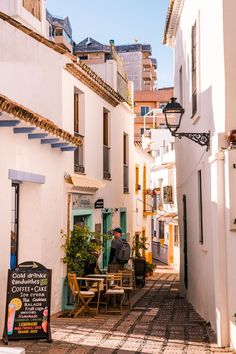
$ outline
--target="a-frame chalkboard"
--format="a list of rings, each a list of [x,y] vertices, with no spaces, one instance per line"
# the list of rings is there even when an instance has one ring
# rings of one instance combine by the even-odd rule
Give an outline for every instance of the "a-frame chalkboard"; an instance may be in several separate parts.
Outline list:
[[[13,271],[8,270],[8,279],[6,305],[5,322],[3,337],[4,342],[6,343],[10,340],[41,339],[45,339],[51,342],[50,317],[51,287],[51,270],[36,262],[32,261],[28,261],[18,265]]]

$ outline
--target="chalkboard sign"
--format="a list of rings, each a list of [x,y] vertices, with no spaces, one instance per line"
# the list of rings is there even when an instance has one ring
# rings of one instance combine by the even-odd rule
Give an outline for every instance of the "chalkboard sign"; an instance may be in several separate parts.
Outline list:
[[[30,261],[19,264],[13,271],[8,270],[8,282],[6,308],[5,323],[3,338],[6,343],[9,340],[34,339],[46,339],[51,343],[50,318],[51,283],[51,270],[47,269],[42,265],[33,261]]]

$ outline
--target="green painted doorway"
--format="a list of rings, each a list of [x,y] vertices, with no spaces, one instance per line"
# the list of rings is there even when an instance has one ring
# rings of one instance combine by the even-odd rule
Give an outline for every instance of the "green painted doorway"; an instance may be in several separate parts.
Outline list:
[[[107,269],[109,260],[111,245],[111,240],[104,240],[103,243],[103,258],[102,267]],[[104,212],[102,215],[103,233],[106,234],[111,230],[111,212]]]
[[[120,214],[120,226],[122,230],[122,239],[126,239],[127,227],[127,216],[126,209],[121,209]]]

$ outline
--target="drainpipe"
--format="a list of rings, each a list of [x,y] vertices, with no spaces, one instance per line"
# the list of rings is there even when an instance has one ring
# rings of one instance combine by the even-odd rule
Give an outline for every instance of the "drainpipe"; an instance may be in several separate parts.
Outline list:
[[[215,301],[215,311],[217,340],[217,344],[224,347],[229,345],[229,332],[228,309],[228,298],[227,275],[227,262],[226,239],[225,207],[225,197],[224,156],[224,152],[218,152],[209,158],[209,163],[211,167],[211,192],[212,214],[212,234],[213,256],[214,287]]]

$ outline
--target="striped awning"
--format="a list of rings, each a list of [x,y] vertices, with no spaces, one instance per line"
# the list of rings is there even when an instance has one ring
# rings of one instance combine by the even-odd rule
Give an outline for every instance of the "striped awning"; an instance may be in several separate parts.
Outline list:
[[[97,179],[86,176],[80,175],[76,175],[72,174],[74,175],[67,175],[65,178],[66,182],[71,184],[73,185],[73,189],[77,190],[75,191],[88,192],[95,193],[98,189],[103,188],[106,184],[105,182]]]

